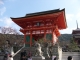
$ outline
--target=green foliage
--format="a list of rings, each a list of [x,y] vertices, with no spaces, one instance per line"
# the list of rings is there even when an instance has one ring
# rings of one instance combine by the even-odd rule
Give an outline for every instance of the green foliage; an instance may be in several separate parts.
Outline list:
[[[79,49],[77,44],[74,40],[73,37],[70,42],[69,48],[71,51],[75,51]]]
[[[38,40],[38,43],[42,44],[44,42],[44,38],[42,38]]]

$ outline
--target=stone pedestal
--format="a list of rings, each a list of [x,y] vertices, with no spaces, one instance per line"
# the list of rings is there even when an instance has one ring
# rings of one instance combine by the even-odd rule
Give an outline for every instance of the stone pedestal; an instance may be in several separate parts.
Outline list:
[[[43,60],[42,57],[38,56],[34,56],[36,57],[32,57],[32,60]]]
[[[53,53],[52,55],[57,57],[57,60],[62,60],[62,48],[58,45],[54,45],[53,48],[52,54]]]
[[[56,56],[57,58],[57,60],[62,60],[62,49],[59,45],[58,43],[54,45],[50,44],[52,43],[47,43],[46,46],[42,47],[38,42],[38,47],[37,48],[35,47],[36,50],[35,51],[38,55],[33,59],[37,58],[35,59],[39,58],[38,59],[42,58],[43,59],[42,57],[47,58],[48,60],[53,58],[52,57],[52,56]],[[41,57],[36,57],[39,56]],[[48,58],[49,58],[50,59],[48,59]]]

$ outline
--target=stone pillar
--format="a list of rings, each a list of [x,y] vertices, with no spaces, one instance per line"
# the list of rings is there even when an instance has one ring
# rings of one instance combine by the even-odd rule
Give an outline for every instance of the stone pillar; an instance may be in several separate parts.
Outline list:
[[[62,60],[62,48],[57,44],[53,46],[53,56],[56,56],[57,58],[57,60]]]
[[[62,60],[62,49],[59,45],[58,48],[59,60]]]

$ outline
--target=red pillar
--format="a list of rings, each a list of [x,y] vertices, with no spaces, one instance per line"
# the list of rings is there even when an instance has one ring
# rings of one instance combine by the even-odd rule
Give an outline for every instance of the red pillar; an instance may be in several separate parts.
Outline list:
[[[32,45],[32,31],[30,31],[30,48]]]

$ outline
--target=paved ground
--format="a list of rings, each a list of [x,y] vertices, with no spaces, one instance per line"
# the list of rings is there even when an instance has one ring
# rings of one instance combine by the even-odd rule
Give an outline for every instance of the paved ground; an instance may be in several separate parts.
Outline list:
[[[62,59],[63,60],[67,60],[68,55],[69,56],[73,56],[73,60],[80,60],[80,52],[63,52]],[[0,54],[0,60],[3,60],[3,54]],[[19,54],[18,59],[20,56]],[[19,58],[19,60],[20,60],[20,59]]]
[[[0,60],[3,60],[3,56],[0,56]]]

